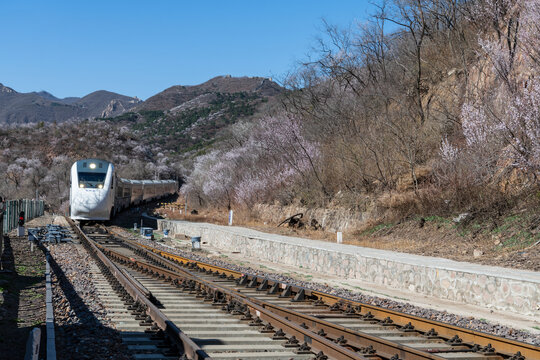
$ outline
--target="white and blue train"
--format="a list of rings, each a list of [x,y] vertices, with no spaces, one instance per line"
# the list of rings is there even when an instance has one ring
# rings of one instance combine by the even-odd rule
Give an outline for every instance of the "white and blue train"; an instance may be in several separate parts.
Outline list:
[[[118,212],[132,205],[136,205],[175,193],[177,189],[177,182],[173,180],[130,180],[122,179],[116,176],[114,165],[108,161],[97,159],[84,159],[74,163],[71,168],[70,203],[70,219],[82,221],[91,220],[109,220]]]

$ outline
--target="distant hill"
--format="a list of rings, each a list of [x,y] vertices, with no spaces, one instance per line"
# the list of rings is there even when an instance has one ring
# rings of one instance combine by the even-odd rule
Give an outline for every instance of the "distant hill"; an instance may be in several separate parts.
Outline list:
[[[32,94],[35,94],[47,100],[56,101],[61,101],[61,100],[50,93],[46,91],[42,91],[38,92],[32,92]]]
[[[107,91],[101,90],[89,94],[81,98],[72,104],[74,104],[85,109],[89,117],[105,117],[116,116],[121,114],[132,108],[142,101],[137,98],[130,97]]]
[[[129,112],[162,111],[170,115],[178,114],[188,109],[205,107],[212,102],[224,100],[216,96],[230,95],[226,101],[232,101],[232,107],[239,107],[242,101],[252,104],[262,99],[268,101],[283,90],[278,84],[267,78],[259,77],[232,77],[227,75],[215,77],[202,84],[191,86],[173,86],[149,98],[143,102],[135,97],[130,97],[103,90],[93,92],[81,98],[77,97],[58,98],[46,91],[20,93],[11,88],[0,84],[0,124],[18,124],[44,122],[61,122],[71,120],[91,118],[112,118]],[[239,112],[231,108],[233,113]],[[242,109],[245,114],[247,109]]]
[[[149,110],[169,110],[201,95],[211,93],[221,93],[226,94],[246,92],[247,93],[255,93],[260,96],[267,97],[271,97],[277,95],[283,90],[278,84],[267,78],[259,77],[241,77],[219,76],[199,85],[189,86],[183,86],[179,85],[171,87],[149,98],[137,106],[136,109]]]
[[[150,142],[160,143],[166,148],[182,153],[196,152],[212,144],[220,131],[240,120],[248,120],[264,114],[276,104],[277,96],[285,90],[270,79],[259,77],[241,77],[219,76],[199,85],[189,86],[173,86],[155,95],[119,116],[103,119],[127,126]]]
[[[9,124],[18,124],[44,122],[61,122],[69,120],[102,117],[115,116],[123,113],[132,108],[140,102],[139,99],[118,94],[106,91],[97,91],[87,95],[82,98],[74,97],[69,97],[64,99],[60,99],[45,91],[26,93],[19,93],[13,89],[0,84],[0,123]]]

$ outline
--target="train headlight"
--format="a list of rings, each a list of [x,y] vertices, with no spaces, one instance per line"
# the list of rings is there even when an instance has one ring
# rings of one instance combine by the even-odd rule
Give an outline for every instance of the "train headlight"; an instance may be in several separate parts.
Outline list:
[[[102,189],[103,187],[103,185],[102,184],[98,184],[98,189]]]
[[[85,185],[81,183],[79,186],[80,188],[84,188],[85,186]]]
[[[95,169],[96,168],[96,164],[94,163],[90,163],[89,168],[91,169]]]

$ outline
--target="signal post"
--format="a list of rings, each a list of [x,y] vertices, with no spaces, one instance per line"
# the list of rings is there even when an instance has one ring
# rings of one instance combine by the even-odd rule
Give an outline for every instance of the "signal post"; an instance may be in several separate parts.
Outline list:
[[[19,213],[18,228],[18,232],[17,236],[22,237],[25,235],[25,230],[24,226],[25,218],[25,213],[26,212],[22,211]]]

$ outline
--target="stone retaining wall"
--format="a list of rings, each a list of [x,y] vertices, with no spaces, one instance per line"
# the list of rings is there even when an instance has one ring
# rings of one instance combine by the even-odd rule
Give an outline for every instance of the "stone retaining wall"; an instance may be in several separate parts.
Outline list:
[[[341,208],[334,208],[330,209],[324,208],[306,208],[292,205],[288,206],[283,206],[268,204],[255,204],[252,209],[252,214],[256,217],[277,225],[284,219],[299,213],[303,214],[302,220],[309,225],[311,220],[315,220],[326,230],[331,232],[344,231],[357,228],[363,224],[366,220],[367,214],[362,212]]]
[[[214,247],[242,253],[246,257],[306,268],[322,273],[340,276],[346,279],[355,279],[449,300],[528,315],[536,316],[540,315],[540,273],[531,271],[518,270],[460,262],[440,258],[428,257],[326,242],[264,233],[250,229],[180,221],[158,220],[159,229],[169,229],[172,234],[182,234],[188,236],[201,236],[203,241]]]

